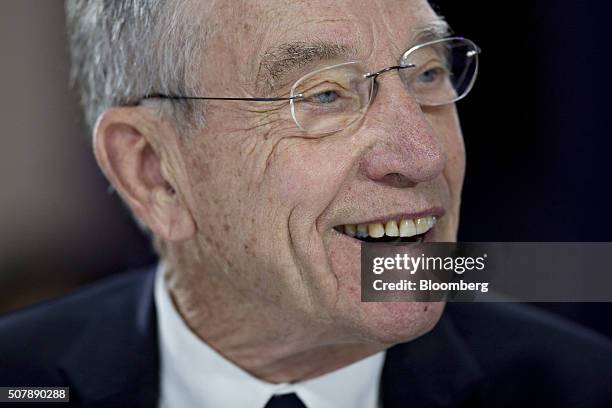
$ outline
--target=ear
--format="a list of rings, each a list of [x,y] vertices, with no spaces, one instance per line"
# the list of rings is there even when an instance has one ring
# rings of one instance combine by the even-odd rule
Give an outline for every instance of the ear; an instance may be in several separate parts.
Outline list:
[[[177,192],[177,186],[165,178],[161,168],[167,168],[170,163],[162,163],[163,156],[161,151],[156,151],[157,141],[175,137],[177,134],[166,134],[171,132],[170,128],[153,122],[158,120],[143,112],[142,107],[120,107],[107,110],[99,118],[94,133],[94,153],[100,167],[113,186],[139,219],[146,224],[153,233],[167,241],[182,241],[191,238],[195,232],[195,223],[188,209]]]

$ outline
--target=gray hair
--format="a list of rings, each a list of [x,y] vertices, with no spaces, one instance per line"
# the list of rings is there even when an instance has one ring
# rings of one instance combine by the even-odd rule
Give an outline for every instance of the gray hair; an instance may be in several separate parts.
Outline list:
[[[92,129],[101,113],[109,107],[134,104],[139,102],[143,96],[153,94],[197,95],[200,88],[198,64],[206,35],[201,23],[202,17],[190,10],[189,0],[66,0],[66,15],[72,64],[72,81],[78,86],[87,124]],[[160,101],[162,115],[169,115],[177,129],[185,131],[203,123],[203,118],[193,101]]]

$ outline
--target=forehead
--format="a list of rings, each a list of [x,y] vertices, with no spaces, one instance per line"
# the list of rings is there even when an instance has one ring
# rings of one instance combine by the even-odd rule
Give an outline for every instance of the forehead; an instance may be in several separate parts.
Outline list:
[[[242,84],[255,93],[275,93],[282,87],[316,66],[317,57],[307,64],[297,63],[299,69],[291,69],[290,59],[302,60],[303,51],[299,51],[299,47],[315,48],[322,44],[351,51],[338,60],[353,60],[370,61],[377,64],[395,64],[402,53],[412,45],[412,41],[420,29],[440,19],[425,0],[231,0],[219,0],[214,3],[207,3],[207,14],[208,38],[203,61],[207,77],[214,77],[216,85],[226,88],[223,92],[228,92],[229,85],[220,85],[224,82]],[[288,55],[287,51],[298,50],[292,55]],[[275,65],[282,65],[278,71]]]
[[[410,40],[415,30],[438,18],[426,0],[258,0],[226,1],[220,0],[216,5],[214,15],[216,34],[232,41],[234,47],[244,54],[257,53],[268,47],[292,41],[309,41],[334,42],[361,49],[365,53],[371,53],[374,47],[387,47],[394,44],[403,45]]]

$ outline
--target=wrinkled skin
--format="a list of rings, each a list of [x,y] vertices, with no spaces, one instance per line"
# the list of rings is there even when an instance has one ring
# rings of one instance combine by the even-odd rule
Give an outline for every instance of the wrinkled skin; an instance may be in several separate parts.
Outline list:
[[[165,244],[169,286],[178,310],[194,332],[223,355],[256,376],[273,382],[292,381],[314,377],[351,363],[397,343],[409,341],[429,331],[440,318],[444,303],[360,303],[360,243],[332,230],[337,225],[365,222],[396,214],[413,214],[434,209],[443,213],[434,230],[435,241],[455,241],[465,163],[463,142],[455,105],[422,109],[404,89],[395,71],[381,76],[379,92],[364,118],[343,131],[318,138],[303,134],[291,119],[287,103],[212,102],[202,103],[208,125],[192,135],[179,135],[146,107],[136,107],[140,122],[131,122],[135,140],[141,136],[151,147],[143,169],[151,197],[130,199],[130,189],[118,188],[130,206]],[[343,0],[335,1],[218,1],[194,8],[206,18],[219,23],[212,26],[200,65],[205,94],[217,96],[262,96],[256,83],[262,55],[271,47],[289,41],[335,41],[357,48],[358,58],[374,71],[395,64],[402,52],[412,46],[415,30],[438,18],[425,0]],[[308,72],[330,63],[317,61],[290,74],[275,94],[286,96],[293,81]],[[104,114],[96,136],[103,139],[113,128],[113,112]],[[108,149],[112,154],[97,152],[103,168],[117,148]],[[160,184],[173,186],[167,193],[159,189]],[[115,185],[121,184],[114,175],[105,170]]]

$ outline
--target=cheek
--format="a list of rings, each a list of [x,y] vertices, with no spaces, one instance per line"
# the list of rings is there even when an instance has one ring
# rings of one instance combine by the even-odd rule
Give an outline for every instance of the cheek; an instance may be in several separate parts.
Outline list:
[[[222,256],[235,252],[238,244],[242,246],[239,239],[244,236],[243,231],[251,231],[253,223],[253,214],[244,210],[254,205],[248,202],[248,195],[243,184],[244,176],[244,162],[239,161],[239,154],[235,146],[222,143],[206,134],[186,139],[181,153],[185,163],[186,183],[186,198],[191,213],[196,223],[201,240],[207,250],[215,251]]]
[[[291,139],[274,154],[267,178],[271,189],[275,190],[279,200],[285,205],[293,208],[298,206],[315,216],[319,215],[326,208],[337,193],[344,179],[345,171],[350,165],[342,165],[348,161],[342,148],[331,142],[322,140]]]
[[[447,211],[446,215],[440,222],[438,231],[437,240],[446,241],[455,241],[459,224],[459,214],[462,190],[465,172],[465,151],[462,133],[455,105],[449,105],[427,111],[427,116],[429,121],[437,134],[446,154],[446,164],[442,176],[441,181],[445,184],[444,188],[447,192],[449,199]]]
[[[447,158],[447,162],[444,171],[444,175],[453,199],[458,200],[462,188],[465,170],[465,151],[463,137],[455,105],[449,105],[443,107],[432,109],[427,115],[429,121],[436,132],[439,136],[440,141],[443,145]]]
[[[453,185],[458,185],[460,191],[461,184],[462,186],[465,170],[465,149],[463,136],[458,119],[452,121],[447,131],[447,138],[446,142],[448,155],[448,168],[450,172],[449,177],[451,177],[453,181]]]

